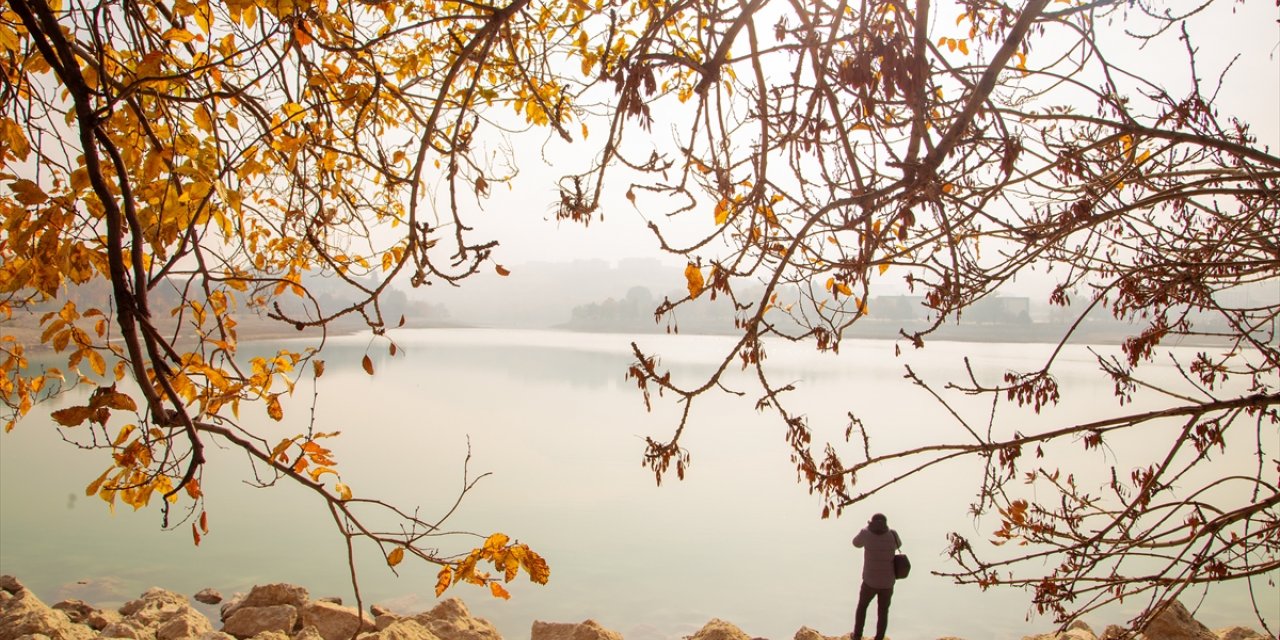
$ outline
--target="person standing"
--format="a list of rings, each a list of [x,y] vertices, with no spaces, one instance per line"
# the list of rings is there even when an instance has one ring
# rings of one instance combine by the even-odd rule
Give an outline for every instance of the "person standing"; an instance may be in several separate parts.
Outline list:
[[[855,625],[851,640],[861,640],[868,608],[873,597],[877,602],[877,615],[875,640],[884,640],[887,628],[888,613],[896,579],[894,568],[894,556],[902,541],[896,532],[888,527],[886,515],[876,513],[867,524],[853,539],[853,545],[864,550],[862,580],[855,618]]]

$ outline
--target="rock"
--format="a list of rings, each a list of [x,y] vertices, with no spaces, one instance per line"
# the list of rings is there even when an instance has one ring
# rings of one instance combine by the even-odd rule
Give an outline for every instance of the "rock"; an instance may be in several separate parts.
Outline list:
[[[204,616],[192,610],[188,610],[171,618],[159,626],[155,632],[155,640],[180,640],[195,637],[207,632],[213,631],[211,622]]]
[[[382,631],[392,624],[404,618],[393,613],[385,613],[375,617],[375,627],[378,631]]]
[[[72,623],[65,613],[54,610],[38,599],[31,590],[25,589],[13,576],[1,576],[0,581],[0,589],[12,595],[0,602],[0,640],[15,640],[24,636],[44,635],[51,640],[88,640],[96,635],[86,626]]]
[[[100,635],[103,638],[117,638],[135,640],[150,640],[155,637],[155,633],[154,629],[148,627],[126,619],[122,619],[108,625],[101,630]]]
[[[242,639],[255,637],[265,632],[277,632],[287,637],[293,630],[298,618],[298,609],[288,603],[264,606],[239,606],[224,622],[222,632]]]
[[[301,611],[301,621],[303,625],[314,627],[320,636],[325,640],[349,640],[362,628],[374,629],[374,622],[354,608],[346,607],[324,600],[308,603]]]
[[[622,634],[605,628],[595,621],[588,619],[581,623],[550,623],[538,621],[533,621],[530,640],[622,640]]]
[[[377,617],[393,613],[390,609],[384,606],[377,604],[371,604],[369,608],[370,610],[370,614],[377,618]]]
[[[106,610],[94,610],[89,616],[85,622],[89,627],[95,630],[100,631],[112,624],[119,622],[124,618],[116,611]]]
[[[1143,630],[1143,634],[1150,640],[1218,640],[1218,636],[1192,617],[1191,613],[1179,601],[1175,600],[1168,603],[1162,611],[1151,619]]]
[[[0,575],[0,589],[15,595],[19,592],[24,590],[25,588],[17,579],[16,577],[9,575]]]
[[[1096,638],[1096,634],[1088,624],[1082,620],[1074,620],[1067,628],[1067,632],[1075,631],[1079,631]]]
[[[380,629],[376,633],[361,635],[359,640],[441,640],[431,630],[413,618],[403,618],[395,621],[385,628]]]
[[[462,601],[455,597],[441,602],[429,612],[417,615],[412,618],[441,640],[503,640],[495,627],[485,619],[473,617]]]
[[[277,631],[263,631],[253,636],[251,640],[290,640],[290,637],[285,633]]]
[[[63,612],[71,622],[79,624],[84,624],[96,609],[82,600],[74,599],[69,599],[54,604],[52,608]]]
[[[236,640],[234,637],[219,631],[208,631],[201,634],[197,637],[197,640]]]
[[[336,596],[328,596],[317,599],[317,601],[330,603],[338,605],[343,605],[343,598]]]
[[[1111,624],[1104,629],[1102,636],[1100,636],[1101,640],[1119,640],[1126,637],[1130,633],[1128,629],[1117,625]]]
[[[223,597],[218,591],[211,588],[205,588],[194,594],[193,599],[203,604],[212,605],[222,603]]]
[[[292,640],[324,640],[323,637],[315,626],[309,625],[305,626],[293,636]],[[345,640],[349,640],[352,636],[348,635]]]
[[[119,609],[119,613],[129,622],[140,628],[159,627],[173,618],[186,614],[200,615],[191,608],[188,600],[182,595],[160,588],[153,588],[146,591],[140,598],[127,602]]]
[[[850,634],[845,634],[841,636],[826,636],[811,628],[804,626],[795,633],[794,640],[848,640]]]
[[[697,632],[693,636],[689,636],[689,640],[751,640],[751,638],[739,628],[731,623],[718,619],[713,618]]]
[[[1234,626],[1215,631],[1215,635],[1221,640],[1268,640],[1266,636],[1252,629],[1240,626]]]
[[[225,622],[241,607],[261,607],[277,605],[289,605],[300,610],[309,600],[309,590],[299,586],[285,583],[274,583],[254,586],[247,595],[239,598],[233,597],[232,601],[223,606],[221,610],[221,619]]]

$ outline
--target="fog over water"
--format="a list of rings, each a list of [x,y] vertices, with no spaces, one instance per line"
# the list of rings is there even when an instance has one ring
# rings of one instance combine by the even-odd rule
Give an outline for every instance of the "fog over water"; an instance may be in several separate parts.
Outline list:
[[[551,582],[543,588],[521,579],[510,586],[511,601],[493,600],[485,590],[462,586],[450,590],[510,639],[526,638],[533,620],[573,622],[591,618],[633,640],[674,639],[691,634],[713,617],[730,620],[753,636],[785,640],[804,624],[830,636],[850,632],[862,557],[849,541],[873,511],[886,512],[916,568],[896,589],[889,635],[895,638],[1017,638],[1052,628],[1049,619],[1026,620],[1029,595],[956,586],[928,572],[949,569],[944,551],[949,530],[984,541],[998,525],[988,520],[975,523],[966,512],[980,476],[972,462],[940,467],[827,521],[819,518],[820,505],[796,480],[781,426],[772,414],[757,413],[749,377],[734,373],[726,384],[746,397],[722,395],[698,403],[683,444],[693,455],[688,478],[656,484],[641,462],[645,436],[668,437],[680,409],[662,397],[648,413],[633,381],[624,379],[632,339],[661,357],[677,382],[706,373],[731,343],[724,337],[597,334],[512,330],[438,329],[395,331],[399,355],[365,336],[333,339],[324,351],[326,374],[319,380],[316,431],[342,431],[331,443],[344,481],[358,496],[383,498],[400,506],[420,505],[428,519],[449,509],[463,483],[464,458],[471,478],[487,472],[448,526],[482,535],[499,530],[530,545],[551,564]],[[109,462],[103,454],[78,451],[60,440],[46,413],[72,402],[67,398],[39,408],[0,442],[0,572],[16,575],[48,602],[75,596],[100,605],[124,601],[155,585],[187,593],[211,586],[228,595],[257,583],[287,581],[352,602],[341,540],[320,501],[295,487],[248,488],[245,459],[215,447],[204,476],[211,533],[195,548],[187,526],[161,533],[158,510],[109,512],[97,498],[84,498],[84,488]],[[795,345],[771,344],[769,362],[774,380],[798,383],[791,406],[803,408],[820,439],[833,439],[852,460],[861,446],[842,444],[850,410],[867,424],[873,451],[934,441],[959,442],[963,434],[943,410],[900,377],[908,362],[935,384],[963,370],[962,356],[969,354],[979,375],[1036,366],[1051,346],[931,342],[927,349],[895,357],[893,341],[847,341],[838,357]],[[1008,414],[1022,428],[1080,422],[1115,411],[1109,382],[1098,378],[1087,350],[1071,347],[1060,359],[1064,406],[1044,415]],[[436,569],[406,560],[395,578],[374,550],[362,549],[359,567],[364,599],[411,612],[432,607]],[[1198,602],[1199,591],[1183,599],[1210,628],[1253,622],[1242,586]],[[313,388],[305,379],[286,407],[285,423],[272,426],[259,406],[245,410],[243,421],[284,438],[307,429]],[[1048,450],[1046,463],[1074,464],[1081,478],[1140,443],[1117,439],[1107,451],[1085,454],[1077,442]],[[1097,629],[1123,620],[1136,603],[1086,618]],[[439,541],[445,551],[463,551],[481,542],[467,537]],[[376,373],[371,379],[359,366],[365,352],[372,356]],[[1280,624],[1280,598],[1272,598],[1267,620]],[[981,415],[987,402],[960,405]],[[1273,576],[1255,587],[1277,592]],[[253,343],[244,349],[275,349],[279,344]],[[1130,411],[1158,405],[1140,398]]]

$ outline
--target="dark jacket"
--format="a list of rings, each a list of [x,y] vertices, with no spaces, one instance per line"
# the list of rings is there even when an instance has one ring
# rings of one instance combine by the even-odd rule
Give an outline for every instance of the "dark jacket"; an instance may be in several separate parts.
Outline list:
[[[872,588],[883,589],[891,589],[896,581],[893,563],[893,558],[897,549],[901,547],[901,542],[897,533],[883,524],[876,523],[861,530],[853,540],[853,546],[865,549],[862,576],[863,583]]]

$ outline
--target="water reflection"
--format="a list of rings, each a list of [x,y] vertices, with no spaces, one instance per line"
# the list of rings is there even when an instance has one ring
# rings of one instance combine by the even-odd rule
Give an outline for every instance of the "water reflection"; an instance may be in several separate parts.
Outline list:
[[[360,495],[375,495],[432,514],[448,509],[461,485],[469,446],[471,478],[489,471],[451,526],[484,534],[500,529],[529,543],[552,562],[552,581],[546,588],[517,583],[510,602],[494,601],[477,590],[455,592],[512,639],[524,637],[533,619],[573,622],[592,617],[631,640],[667,640],[691,634],[712,616],[732,620],[753,636],[789,639],[802,624],[832,636],[850,631],[859,558],[848,541],[872,511],[885,511],[901,534],[917,569],[895,596],[894,637],[1014,638],[1048,629],[1045,620],[1024,622],[1025,594],[961,589],[927,572],[944,567],[945,533],[956,529],[980,541],[991,533],[965,516],[978,471],[970,463],[951,464],[926,477],[914,478],[839,520],[820,521],[817,505],[795,481],[780,425],[746,401],[721,395],[698,402],[685,443],[694,457],[688,480],[657,486],[640,464],[644,435],[667,435],[680,408],[663,401],[647,414],[634,384],[623,377],[632,357],[627,336],[529,332],[453,330],[397,332],[398,355],[364,337],[333,339],[323,354],[328,366],[319,384],[316,430],[344,432],[333,444],[344,480]],[[72,500],[106,463],[102,456],[69,448],[48,425],[47,410],[43,408],[0,440],[0,572],[17,574],[44,598],[56,599],[86,579],[85,600],[106,604],[158,584],[190,594],[208,585],[229,593],[266,581],[291,581],[350,600],[342,545],[320,503],[287,485],[258,491],[242,484],[249,470],[243,457],[212,445],[205,481],[212,532],[197,549],[185,531],[159,533],[157,512],[107,514],[97,499]],[[775,380],[803,382],[791,401],[805,408],[820,437],[840,441],[851,409],[872,426],[875,448],[962,437],[944,410],[922,398],[902,377],[902,367],[926,356],[912,352],[893,360],[891,342],[849,342],[839,358],[781,344],[769,347]],[[433,601],[434,570],[409,571],[397,580],[371,550],[363,550],[360,569],[366,598],[409,610],[426,609]],[[646,335],[641,342],[681,379],[708,371],[730,343],[722,338]],[[1033,367],[1050,348],[1031,345],[982,345],[979,374]],[[284,438],[310,427],[311,382],[303,381],[279,425],[246,410],[243,420]],[[1109,395],[1110,387],[1096,381],[1087,352],[1065,353],[1060,379],[1068,393]],[[1200,615],[1212,627],[1248,620],[1245,600],[1237,595],[1213,598]],[[1012,414],[1000,430],[1084,419],[1111,409],[1099,402],[1071,415]],[[931,345],[930,364],[948,363],[955,374],[972,345]],[[1077,450],[1050,451],[1047,461],[1082,466]],[[749,377],[736,371],[725,380],[731,388],[748,389]],[[283,345],[273,342],[245,347],[267,355]],[[1124,618],[1117,612],[1089,621],[1099,627]],[[366,352],[375,360],[372,378],[359,365]],[[928,615],[906,614],[927,605]]]

